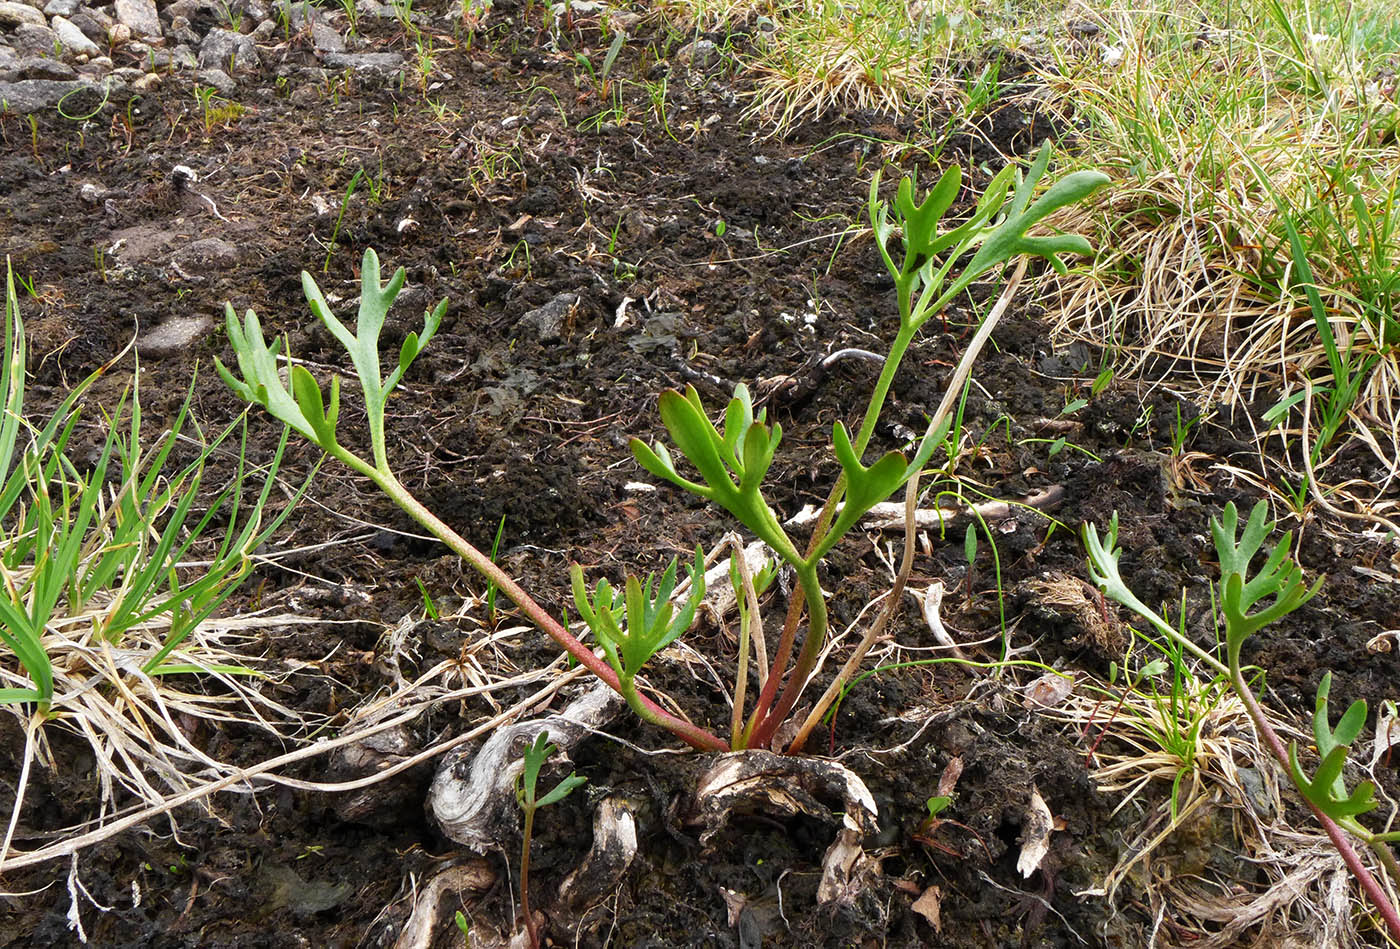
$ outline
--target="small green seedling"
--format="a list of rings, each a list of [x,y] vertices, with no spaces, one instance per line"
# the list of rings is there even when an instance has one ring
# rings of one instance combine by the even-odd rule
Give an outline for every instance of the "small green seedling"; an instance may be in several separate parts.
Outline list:
[[[494,624],[496,617],[496,597],[498,589],[495,583],[488,581],[486,593],[486,602],[489,621]],[[507,516],[503,513],[494,536],[490,553],[490,559],[493,564],[497,563],[498,554]]]
[[[520,878],[520,901],[530,945],[534,949],[539,949],[539,936],[529,906],[529,878],[530,850],[535,814],[538,809],[561,801],[588,780],[572,772],[542,797],[537,797],[537,783],[540,770],[557,749],[548,742],[548,732],[541,731],[523,753],[524,770],[517,784],[517,800],[524,814],[524,823]]]
[[[972,593],[974,570],[978,548],[977,523],[969,523],[965,532],[963,550],[967,566],[964,585],[964,596],[970,600]]]
[[[437,622],[440,618],[440,614],[426,586],[421,579],[415,576],[414,580],[420,592],[423,601],[425,618]]]

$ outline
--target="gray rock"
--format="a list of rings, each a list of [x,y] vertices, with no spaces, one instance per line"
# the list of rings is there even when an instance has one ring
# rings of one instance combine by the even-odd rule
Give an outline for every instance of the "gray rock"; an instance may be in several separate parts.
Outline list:
[[[88,204],[95,205],[100,201],[114,194],[111,190],[94,183],[86,182],[81,185],[79,191],[79,198]]]
[[[114,260],[128,266],[161,258],[180,243],[188,240],[189,235],[166,229],[150,224],[143,224],[122,229],[111,234],[111,241],[105,252]]]
[[[127,66],[112,69],[110,74],[115,79],[123,83],[130,83],[140,79],[145,73],[141,68]]]
[[[358,14],[375,18],[390,19],[399,19],[402,15],[403,7],[388,3],[380,3],[375,0],[357,0],[356,7]],[[411,12],[408,17],[411,22],[417,25],[425,25],[431,22],[427,14],[416,12]]]
[[[220,28],[209,30],[200,47],[198,61],[201,67],[238,70],[257,70],[260,66],[260,61],[253,41],[248,37],[232,31]]]
[[[43,8],[43,13],[49,17],[57,16],[70,17],[80,9],[81,5],[80,0],[50,0]]]
[[[114,21],[107,31],[107,42],[112,46],[117,46],[125,44],[131,41],[134,35],[130,26],[124,23]]]
[[[9,112],[23,114],[41,111],[55,106],[68,95],[76,90],[87,88],[97,89],[94,85],[80,81],[36,80],[23,80],[10,83],[0,83],[0,112]]]
[[[316,8],[305,2],[292,2],[292,0],[282,0],[277,4],[280,9],[280,15],[285,18],[293,31],[299,31],[305,28],[308,22],[313,22],[317,19]]]
[[[193,51],[187,46],[182,44],[172,49],[170,63],[173,68],[186,69],[197,69],[197,59]]]
[[[178,18],[183,18],[188,22],[202,12],[207,12],[212,16],[217,14],[217,10],[214,4],[208,0],[175,0],[164,7],[164,11],[173,21]]]
[[[89,38],[79,27],[62,15],[54,14],[52,18],[52,28],[59,41],[65,49],[77,55],[86,56],[90,58],[101,54],[101,48]]]
[[[22,54],[49,56],[54,56],[58,37],[49,27],[36,25],[31,23],[23,23],[13,31],[11,38],[14,48]]]
[[[705,39],[700,39],[687,44],[675,53],[675,61],[693,68],[704,69],[713,64],[718,59],[718,49],[713,41]]]
[[[106,43],[109,31],[114,21],[100,10],[96,8],[85,8],[79,10],[68,19],[82,31],[84,35],[94,42],[100,44]]]
[[[177,16],[173,17],[166,32],[167,37],[177,43],[196,46],[200,43],[200,36],[192,27],[190,22],[185,16]]]
[[[345,48],[345,41],[339,32],[328,24],[318,19],[312,24],[311,31],[312,40],[316,49],[325,52],[342,52]]]
[[[185,245],[175,252],[171,261],[188,276],[209,276],[234,264],[238,257],[238,249],[236,245],[219,238],[207,238]]]
[[[232,96],[237,90],[237,82],[221,69],[209,68],[198,72],[196,78],[198,82],[211,86],[218,91],[221,96]]]
[[[23,24],[29,24],[37,26],[47,26],[47,22],[43,12],[27,4],[0,0],[0,26],[8,29],[17,27]]]
[[[557,295],[542,306],[525,313],[518,322],[517,327],[535,330],[541,342],[551,342],[560,339],[564,323],[580,300],[577,294],[565,292]]]
[[[115,13],[118,21],[128,26],[134,35],[144,37],[161,38],[161,23],[153,0],[115,0]]]
[[[6,46],[0,46],[0,82],[13,82],[19,79],[17,65],[20,60],[19,55]]]
[[[338,52],[326,54],[325,65],[333,69],[349,69],[358,72],[371,72],[387,74],[398,71],[403,63],[403,56],[396,52],[370,53],[351,53]]]
[[[208,334],[213,327],[213,320],[207,315],[192,317],[176,317],[145,333],[137,341],[137,349],[140,354],[147,357],[158,358],[182,351],[197,342]]]
[[[16,65],[20,78],[26,80],[54,80],[69,81],[77,79],[78,75],[76,70],[68,64],[46,57],[29,57],[22,60]]]

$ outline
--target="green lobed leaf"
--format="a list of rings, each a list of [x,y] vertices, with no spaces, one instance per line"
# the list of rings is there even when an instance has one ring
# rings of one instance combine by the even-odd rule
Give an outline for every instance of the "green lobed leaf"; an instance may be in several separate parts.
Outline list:
[[[940,177],[939,181],[927,194],[922,203],[915,203],[916,177],[912,175],[903,179],[898,188],[895,204],[896,210],[903,224],[903,234],[906,251],[904,272],[911,272],[933,255],[933,243],[938,223],[953,203],[961,186],[961,168],[954,162]]]
[[[400,350],[398,366],[385,381],[383,390],[387,393],[396,387],[411,365],[432,340],[439,329],[447,308],[448,300],[444,297],[433,310],[425,313],[424,329],[421,335],[417,332],[410,332],[405,338]]]
[[[563,779],[547,794],[536,802],[536,807],[543,807],[551,805],[563,799],[579,787],[587,783],[588,778],[572,773]]]
[[[699,395],[693,387],[688,386],[686,396],[670,389],[660,395],[659,406],[662,420],[677,447],[699,472],[711,489],[733,492],[735,488],[719,452],[719,447],[724,444],[699,405]]]

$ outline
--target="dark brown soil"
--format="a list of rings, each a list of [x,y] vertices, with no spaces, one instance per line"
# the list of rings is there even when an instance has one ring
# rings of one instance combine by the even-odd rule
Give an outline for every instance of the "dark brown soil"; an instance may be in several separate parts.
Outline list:
[[[298,274],[305,268],[349,309],[365,246],[409,277],[386,337],[391,347],[443,296],[451,302],[442,331],[391,405],[390,452],[412,491],[471,541],[486,548],[504,516],[501,561],[553,610],[564,606],[571,561],[616,578],[714,542],[732,525],[714,510],[670,488],[639,496],[626,483],[652,480],[632,462],[625,440],[658,435],[657,392],[691,383],[716,407],[736,385],[807,371],[813,359],[845,345],[878,350],[896,326],[893,292],[869,240],[851,236],[885,138],[921,140],[918,125],[849,114],[775,138],[745,119],[727,60],[690,73],[674,54],[692,38],[644,21],[620,56],[604,94],[574,59],[605,52],[596,21],[578,17],[553,50],[537,25],[486,28],[468,45],[440,35],[426,91],[411,68],[403,82],[321,73],[305,45],[287,44],[284,77],[241,87],[242,117],[207,131],[185,77],[79,123],[40,113],[36,126],[0,116],[0,246],[39,296],[23,298],[36,406],[114,355],[136,334],[176,319],[251,308],[323,377],[346,360],[304,307]],[[695,946],[790,946],[1141,946],[1152,921],[1128,882],[1121,915],[1081,891],[1101,884],[1141,816],[1092,788],[1078,731],[1027,711],[1009,676],[968,693],[982,673],[947,664],[871,676],[848,699],[819,744],[865,778],[880,804],[881,882],[851,908],[818,909],[814,889],[835,822],[742,820],[709,852],[674,815],[701,766],[695,756],[649,756],[598,738],[573,763],[594,789],[622,790],[641,803],[641,854],[617,896],[554,945]],[[1185,447],[1208,456],[1201,486],[1175,484],[1165,466],[1178,400],[1116,382],[1074,415],[1073,445],[1054,454],[1037,424],[1088,391],[1100,354],[1052,345],[1031,309],[1006,319],[977,369],[965,422],[985,451],[962,471],[991,497],[1016,499],[1053,484],[1066,487],[1057,521],[1021,514],[997,531],[1000,578],[984,541],[967,596],[961,523],[916,562],[915,580],[948,580],[947,621],[977,640],[999,629],[998,581],[1015,642],[1044,663],[1104,676],[1122,647],[1092,641],[1072,618],[1041,608],[1026,583],[1050,573],[1085,577],[1077,525],[1122,517],[1125,574],[1145,602],[1176,602],[1184,585],[1195,630],[1208,641],[1209,515],[1257,497],[1213,462],[1257,466],[1246,420],[1205,423]],[[385,803],[350,821],[333,796],[281,790],[215,797],[211,811],[182,810],[178,838],[161,822],[83,853],[79,879],[105,911],[81,903],[89,939],[100,946],[389,946],[399,934],[413,890],[456,853],[422,812],[429,766],[377,790]],[[360,622],[270,633],[263,648],[275,657],[321,661],[337,685],[309,680],[278,699],[309,714],[335,714],[389,684],[373,657],[384,627],[423,610],[417,579],[443,603],[482,587],[436,544],[402,536],[413,524],[369,487],[329,467],[278,543],[284,548],[343,541],[257,570],[247,589],[261,603]],[[1364,646],[1400,612],[1398,589],[1352,570],[1389,567],[1376,545],[1310,520],[1300,553],[1306,571],[1328,577],[1321,597],[1251,644],[1279,709],[1305,716],[1322,670],[1334,670],[1334,703],[1392,698],[1400,661]],[[857,414],[875,377],[869,362],[844,361],[797,398],[769,405],[785,437],[771,480],[784,516],[823,499],[838,469],[827,450],[832,421]],[[964,301],[910,351],[877,442],[891,448],[937,404],[981,302]],[[173,411],[198,366],[197,412],[212,427],[241,410],[211,369],[228,344],[213,325],[192,345],[142,358],[144,405],[153,420]],[[94,816],[90,757],[55,728],[56,771],[35,770],[16,846]],[[8,877],[0,946],[69,944],[67,863]],[[592,795],[582,792],[541,815],[534,878],[543,897],[588,849]],[[986,180],[989,145],[1023,158],[1051,128],[1006,106],[975,136],[960,128],[943,160],[968,161],[969,196]],[[889,576],[868,542],[852,538],[824,577],[838,629],[884,588]],[[1027,880],[1015,869],[1024,813],[1035,788],[1063,824],[1041,869]],[[966,765],[937,848],[913,840],[939,777],[954,755]],[[708,685],[663,672],[663,682],[697,721],[721,729],[728,711]],[[438,709],[418,725],[419,741],[447,737],[489,717],[485,704]],[[255,735],[208,729],[210,747],[250,763],[286,750]],[[473,629],[425,623],[420,666],[456,653]],[[558,655],[542,634],[526,633],[500,658],[524,669]],[[485,921],[511,920],[512,886],[504,881],[468,910]],[[910,908],[915,894],[931,884],[942,888],[942,934]],[[918,646],[931,638],[912,607],[897,620],[896,640]],[[666,735],[622,721],[615,732],[644,748],[668,747]],[[180,256],[195,241],[216,238],[233,245],[230,259]],[[749,898],[749,922],[730,925],[721,886]],[[357,169],[367,176],[346,205],[327,271],[321,272],[346,188]],[[4,718],[6,774],[15,774],[23,738]],[[666,125],[640,83],[667,75]],[[409,48],[397,26],[362,23],[387,48]],[[695,644],[732,663],[732,646],[704,629]],[[270,453],[278,432],[255,416],[256,453]],[[527,10],[502,1],[487,23],[520,22]],[[503,841],[493,865],[513,874],[517,841]],[[289,470],[305,472],[315,454],[294,443]],[[85,182],[109,192],[94,205],[79,198]],[[178,188],[173,166],[193,168],[198,182]],[[324,761],[293,774],[322,779]],[[420,4],[440,24],[446,4]],[[341,430],[356,436],[350,403]]]

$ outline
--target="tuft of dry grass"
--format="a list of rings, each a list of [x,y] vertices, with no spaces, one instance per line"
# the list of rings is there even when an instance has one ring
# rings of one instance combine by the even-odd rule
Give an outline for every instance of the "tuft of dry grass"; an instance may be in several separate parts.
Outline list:
[[[1367,946],[1363,924],[1368,909],[1353,898],[1349,873],[1325,834],[1300,831],[1290,822],[1277,782],[1277,765],[1258,741],[1242,703],[1225,684],[1182,671],[1176,690],[1152,677],[1114,685],[1081,679],[1060,705],[1040,711],[1076,727],[1091,761],[1091,776],[1101,792],[1120,797],[1115,812],[1131,807],[1141,816],[1132,835],[1123,841],[1120,859],[1099,884],[1082,894],[1102,897],[1113,906],[1140,899],[1152,925],[1149,944],[1189,944],[1194,946],[1293,945]],[[1307,742],[1302,730],[1276,718],[1274,728]],[[1239,873],[1240,859],[1255,867],[1253,875]]]
[[[1400,457],[1400,327],[1395,310],[1400,293],[1400,117],[1395,97],[1393,28],[1360,5],[1319,13],[1300,0],[1256,0],[1224,9],[1213,4],[1077,5],[1067,13],[1090,38],[1052,44],[1053,67],[1042,69],[1043,106],[1077,130],[1074,160],[1108,170],[1118,181],[1093,206],[1069,209],[1053,225],[1088,234],[1101,253],[1096,263],[1061,277],[1046,275],[1043,296],[1058,334],[1109,344],[1120,355],[1120,371],[1187,383],[1209,402],[1262,404],[1299,479],[1309,463],[1320,477],[1348,438],[1330,443],[1330,426],[1368,448],[1392,480]],[[1338,389],[1337,362],[1360,378],[1356,397],[1336,406],[1317,401],[1311,433],[1301,432],[1306,383],[1320,396]],[[1394,503],[1374,492],[1357,494],[1356,507],[1390,513]],[[1301,267],[1289,230],[1297,237],[1311,274]],[[1297,453],[1304,433],[1312,440],[1307,451]],[[1319,313],[1335,342],[1320,332]]]

